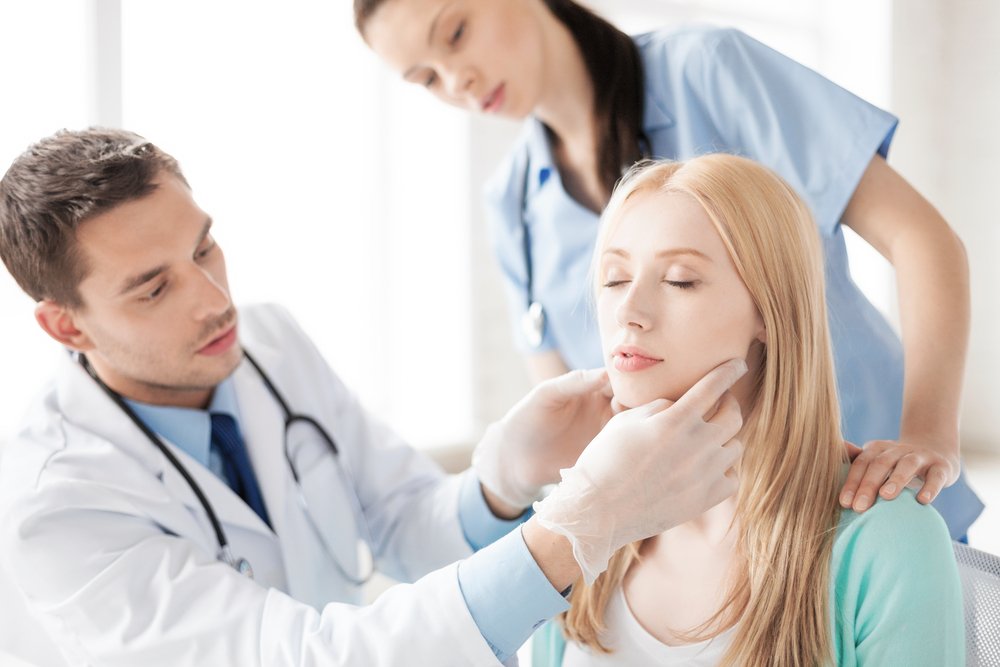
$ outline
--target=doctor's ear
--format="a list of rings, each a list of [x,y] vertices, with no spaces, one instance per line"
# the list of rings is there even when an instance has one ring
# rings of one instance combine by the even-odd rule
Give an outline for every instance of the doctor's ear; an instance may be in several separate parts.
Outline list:
[[[67,307],[50,300],[41,300],[36,306],[34,314],[39,326],[51,337],[64,346],[77,351],[85,352],[91,350],[94,346],[88,335],[77,327],[75,314]]]

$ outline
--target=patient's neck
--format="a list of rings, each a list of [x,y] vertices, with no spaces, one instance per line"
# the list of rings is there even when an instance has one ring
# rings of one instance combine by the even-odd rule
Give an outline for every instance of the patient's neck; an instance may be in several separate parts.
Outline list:
[[[663,537],[669,535],[671,540],[697,540],[711,546],[721,547],[732,541],[736,534],[736,518],[737,497],[734,493],[719,504],[700,515],[663,533]]]
[[[680,645],[692,642],[691,632],[699,628],[714,632],[723,629],[717,625],[707,628],[701,628],[723,605],[731,589],[738,530],[732,526],[736,507],[736,496],[732,496],[698,517],[644,542],[640,548],[640,558],[629,567],[622,585],[626,601],[635,619],[659,641],[669,645]]]

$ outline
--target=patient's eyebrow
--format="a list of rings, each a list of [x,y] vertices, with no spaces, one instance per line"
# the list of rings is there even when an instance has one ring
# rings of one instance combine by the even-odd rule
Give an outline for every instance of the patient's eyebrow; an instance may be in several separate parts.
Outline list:
[[[662,250],[656,253],[655,258],[662,258],[680,255],[690,255],[702,258],[707,261],[711,261],[711,258],[704,253],[694,248],[685,247],[673,248]],[[606,255],[610,254],[620,256],[627,259],[631,257],[630,253],[625,249],[616,247],[612,247],[605,250],[603,254]]]

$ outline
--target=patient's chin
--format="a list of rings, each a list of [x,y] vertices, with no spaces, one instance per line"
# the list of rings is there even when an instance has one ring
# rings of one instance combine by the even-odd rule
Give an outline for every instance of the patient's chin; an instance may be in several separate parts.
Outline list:
[[[644,384],[631,381],[616,381],[612,379],[612,387],[615,398],[624,407],[630,409],[650,403],[656,400],[665,398],[671,401],[676,401],[682,393],[671,389],[665,391],[663,387],[640,386]]]

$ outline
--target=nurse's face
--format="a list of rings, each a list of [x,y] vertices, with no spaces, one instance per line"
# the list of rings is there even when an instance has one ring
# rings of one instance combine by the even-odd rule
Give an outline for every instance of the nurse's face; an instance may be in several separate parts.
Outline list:
[[[78,287],[84,306],[70,310],[66,324],[77,331],[69,345],[85,352],[101,379],[127,398],[157,404],[200,407],[206,404],[216,384],[228,376],[241,361],[241,350],[236,339],[236,312],[230,300],[223,253],[210,234],[211,218],[195,204],[189,189],[172,175],[160,174],[157,188],[145,197],[122,204],[81,224],[76,235],[87,275]]]
[[[732,389],[738,400],[743,398],[759,361],[764,330],[761,318],[720,237],[702,207],[689,196],[680,194],[643,193],[634,195],[623,208],[599,260],[598,317],[605,361],[616,399],[632,408],[658,398],[677,399],[708,371],[728,359],[745,357],[751,372]]]
[[[444,102],[463,109],[522,119],[531,114],[539,99],[543,88],[541,74],[545,51],[540,12],[547,11],[538,0],[387,0],[368,21],[364,28],[365,39],[374,51],[407,81],[423,86]]]

